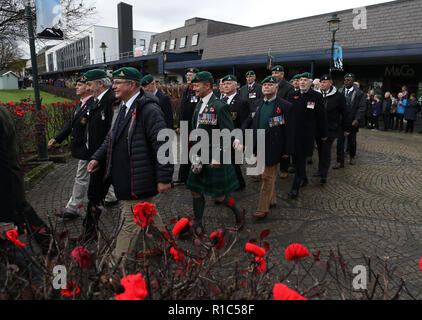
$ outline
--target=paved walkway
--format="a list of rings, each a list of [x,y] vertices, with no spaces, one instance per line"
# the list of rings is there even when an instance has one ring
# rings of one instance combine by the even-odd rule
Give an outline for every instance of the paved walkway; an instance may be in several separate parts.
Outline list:
[[[398,267],[397,273],[406,279],[413,293],[421,297],[418,292],[422,290],[422,272],[418,266],[422,253],[422,135],[391,132],[378,132],[362,129],[358,137],[358,157],[356,166],[346,165],[346,169],[329,172],[328,186],[321,186],[317,178],[310,178],[310,185],[302,190],[298,200],[292,201],[286,198],[294,177],[290,175],[288,180],[277,179],[278,205],[264,221],[256,222],[251,214],[256,210],[260,184],[247,176],[247,187],[245,191],[235,193],[234,196],[241,205],[248,209],[247,228],[241,235],[241,240],[235,248],[236,252],[243,254],[244,243],[252,238],[256,238],[264,229],[270,229],[271,233],[267,239],[271,246],[271,260],[284,260],[284,250],[291,243],[300,243],[307,247],[311,253],[321,251],[321,255],[327,257],[330,250],[336,250],[338,244],[344,256],[350,265],[362,264],[362,254],[369,256],[379,263],[385,257],[389,257],[389,264]],[[73,160],[67,164],[56,165],[55,170],[28,193],[27,198],[40,215],[53,214],[55,209],[60,209],[69,199],[76,169],[77,161]],[[192,214],[192,200],[189,192],[184,187],[178,186],[169,195],[160,197],[156,204],[167,223],[174,217]],[[207,199],[207,205],[204,217],[206,232],[212,232],[214,228],[233,225],[234,219],[229,209],[215,205],[211,199]],[[106,212],[102,218],[104,228],[111,228],[117,224],[118,218],[117,207]],[[76,234],[81,224],[81,219],[60,227],[73,230]],[[314,166],[308,166],[308,178],[315,170],[318,160],[314,156]]]

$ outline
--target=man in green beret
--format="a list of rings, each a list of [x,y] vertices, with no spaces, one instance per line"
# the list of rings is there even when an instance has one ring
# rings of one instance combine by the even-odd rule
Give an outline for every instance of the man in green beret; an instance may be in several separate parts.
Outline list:
[[[257,210],[253,216],[260,219],[264,218],[269,214],[270,208],[274,208],[277,203],[277,193],[275,187],[279,163],[282,159],[286,159],[293,154],[294,146],[294,128],[295,124],[294,117],[294,111],[291,103],[277,96],[278,82],[274,76],[269,76],[262,81],[262,87],[264,98],[257,101],[258,105],[255,114],[251,114],[248,119],[244,124],[243,129],[254,129],[254,140],[253,152],[256,156],[259,149],[257,145],[257,130],[265,130],[265,168],[261,178],[261,187],[260,198]],[[236,149],[238,141],[235,141],[234,146]]]
[[[223,100],[223,101],[229,105],[232,118],[235,128],[241,129],[244,122],[248,119],[249,113],[249,105],[248,101],[242,99],[236,88],[237,77],[233,75],[227,75],[221,80],[224,86],[224,90],[225,94]],[[236,173],[240,186],[240,190],[245,189],[246,185],[242,173],[240,165],[234,164],[235,169]],[[236,151],[232,150],[232,164],[235,160],[235,152]]]
[[[234,129],[234,126],[228,105],[214,96],[212,89],[214,81],[211,73],[204,71],[197,74],[193,80],[192,80],[196,94],[200,100],[196,107],[192,121],[193,128],[201,129],[207,132],[209,139],[209,159],[202,159],[203,163],[202,167],[195,160],[187,182],[187,188],[192,191],[194,213],[196,220],[194,231],[195,235],[200,238],[204,237],[203,216],[205,208],[205,195],[211,196],[218,202],[223,203],[231,209],[235,215],[236,224],[232,230],[239,231],[244,227],[245,221],[245,210],[239,208],[234,198],[229,195],[240,187],[233,164],[222,164],[223,160],[223,154],[231,152],[231,145],[229,150],[225,150],[221,140],[213,141],[213,130],[221,130],[228,129],[231,133]],[[192,148],[196,144],[194,135],[192,141]],[[220,159],[213,159],[213,156],[217,153]]]
[[[147,75],[142,78],[141,83],[143,89],[156,97],[159,101],[159,105],[164,114],[168,130],[169,129],[174,129],[173,109],[170,98],[166,95],[159,91],[156,86],[154,79],[152,75]]]
[[[122,227],[117,237],[116,246],[112,254],[116,261],[123,254],[131,255],[135,253],[137,240],[141,230],[134,220],[133,215],[133,210],[136,205],[146,202],[153,203],[153,199],[158,193],[163,194],[170,192],[173,173],[173,165],[169,163],[163,163],[158,158],[158,151],[165,143],[156,139],[161,130],[167,129],[163,113],[159,107],[156,98],[141,89],[140,81],[141,77],[139,71],[133,68],[121,68],[113,73],[113,88],[117,98],[119,99],[118,112],[112,128],[100,149],[93,155],[88,167],[89,172],[95,172],[104,163],[104,180],[114,185],[117,197],[122,203]],[[159,212],[154,217],[154,227],[160,231],[165,231]],[[143,253],[148,255],[151,251]]]
[[[322,141],[326,141],[328,137],[328,122],[322,94],[311,89],[312,78],[310,73],[306,72],[301,74],[299,82],[300,90],[297,92],[293,91],[289,96],[289,100],[293,105],[293,109],[295,113],[296,126],[295,131],[295,138],[294,163],[296,172],[291,192],[289,193],[289,197],[293,199],[297,198],[299,194],[299,189],[308,185],[308,179],[306,173],[306,161],[307,157],[311,156],[314,150],[315,141],[315,137],[319,137]]]
[[[249,103],[249,108],[250,112],[254,112],[255,110],[255,102],[262,98],[263,97],[262,90],[262,86],[256,82],[256,76],[255,71],[251,70],[246,73],[246,80],[247,84],[240,88],[240,95],[242,99],[248,101]]]
[[[293,86],[295,91],[299,91],[300,90],[299,85],[300,74],[296,74],[292,79],[292,84]]]
[[[75,180],[73,187],[72,195],[65,208],[55,215],[67,220],[73,220],[79,217],[78,210],[83,203],[87,193],[90,177],[87,171],[87,167],[90,156],[87,145],[87,113],[93,106],[95,101],[87,86],[85,76],[79,76],[76,81],[76,94],[81,101],[75,106],[70,119],[56,136],[49,141],[48,146],[52,148],[56,143],[60,144],[64,141],[71,135],[71,139],[70,146],[73,157],[79,160]],[[109,192],[113,192],[112,187]]]
[[[273,76],[277,79],[278,83],[278,90],[277,95],[282,98],[286,100],[290,92],[294,90],[293,86],[290,84],[285,80],[285,76],[284,67],[279,65],[277,65],[272,68],[272,76]]]
[[[102,69],[94,69],[85,73],[84,78],[88,89],[95,99],[94,105],[86,111],[86,144],[88,151],[88,160],[100,148],[111,127],[116,99],[113,91],[111,87],[112,83],[106,72]],[[117,200],[112,186],[103,183],[104,170],[99,171],[90,175],[88,190],[88,205],[86,215],[83,221],[83,231],[81,235],[71,240],[79,242],[85,242],[97,239],[98,229],[98,224],[104,205],[109,206],[117,204]]]
[[[185,134],[180,136],[185,136],[189,137],[192,130],[192,120],[194,111],[197,104],[199,100],[196,96],[193,86],[192,81],[195,76],[199,71],[197,68],[188,68],[185,72],[185,76],[187,84],[186,88],[183,91],[180,105],[179,118],[179,123],[178,121],[176,132],[180,135],[182,126],[182,122],[186,123],[189,131]],[[184,164],[185,163],[180,164],[178,178],[174,183],[176,185],[181,185],[186,184],[190,169],[191,166],[190,159],[188,159],[188,163]]]

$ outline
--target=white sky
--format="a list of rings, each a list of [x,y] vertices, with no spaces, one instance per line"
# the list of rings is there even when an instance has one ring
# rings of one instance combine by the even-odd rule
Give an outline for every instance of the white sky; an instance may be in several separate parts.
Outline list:
[[[337,11],[356,8],[380,3],[391,2],[391,0],[311,0],[225,0],[188,1],[166,0],[151,1],[129,0],[91,0],[97,8],[98,16],[95,23],[101,25],[117,27],[117,5],[120,1],[133,5],[133,26],[135,30],[162,32],[183,26],[186,19],[198,17],[253,27],[257,26]]]

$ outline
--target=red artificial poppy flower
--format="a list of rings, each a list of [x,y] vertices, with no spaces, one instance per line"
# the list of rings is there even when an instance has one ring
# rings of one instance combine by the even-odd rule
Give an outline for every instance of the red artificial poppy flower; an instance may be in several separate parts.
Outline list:
[[[231,208],[232,208],[235,202],[235,199],[234,198],[230,198],[227,204],[228,207]]]
[[[308,300],[295,291],[280,283],[276,283],[273,288],[273,292],[274,300]]]
[[[191,227],[192,227],[192,222],[190,222],[190,220],[186,218],[183,218],[177,222],[172,231],[173,235],[177,237],[177,235],[178,237],[183,230],[184,232],[186,227],[186,230],[188,226]]]
[[[124,288],[124,292],[115,294],[116,300],[144,300],[148,293],[146,286],[145,280],[143,278],[141,273],[134,275],[129,275],[121,280],[121,284]]]
[[[81,246],[76,248],[72,251],[72,255],[79,264],[79,266],[83,269],[85,269],[91,264],[91,260],[90,251]]]
[[[8,101],[8,105],[13,106],[14,106],[14,103],[10,101],[9,103]]]
[[[185,258],[183,254],[183,253],[180,252],[173,247],[170,250],[170,254],[173,255],[174,260],[178,263],[179,262],[181,262],[185,260]]]
[[[66,289],[61,290],[61,292],[62,296],[66,296],[71,297],[80,293],[80,289],[75,281],[69,281],[67,284],[67,285]]]
[[[134,220],[137,225],[144,228],[149,225],[152,225],[154,222],[152,216],[156,215],[155,207],[154,205],[147,202],[136,205],[133,210],[133,212]]]
[[[255,257],[255,258],[252,262],[248,263],[253,267],[253,272],[254,272],[259,275],[260,274],[266,270],[266,264],[264,259],[260,257]]]
[[[25,244],[18,240],[18,234],[16,230],[10,230],[6,232],[7,237],[9,241],[13,242],[17,248],[24,248],[26,246]]]
[[[211,239],[213,243],[215,248],[219,250],[221,250],[223,247],[225,243],[225,238],[223,232],[219,231],[214,231],[210,236]]]
[[[32,111],[36,111],[36,109],[32,107],[30,107],[31,112]]]
[[[278,113],[276,114],[281,114],[281,109],[279,107],[276,112]]]
[[[285,257],[286,255],[287,260],[292,261],[303,258],[309,256],[309,251],[303,246],[299,244],[293,244],[289,246],[288,246],[285,252]]]
[[[247,243],[245,249],[245,251],[253,254],[256,256],[261,257],[265,256],[266,252],[265,249],[255,245],[251,243]]]
[[[422,270],[422,257],[419,264],[420,269]]]

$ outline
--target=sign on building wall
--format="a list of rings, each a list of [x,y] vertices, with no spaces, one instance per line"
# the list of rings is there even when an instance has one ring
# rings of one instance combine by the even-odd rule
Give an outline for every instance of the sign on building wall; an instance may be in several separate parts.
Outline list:
[[[333,70],[343,71],[343,55],[342,48],[340,45],[336,44],[334,46],[334,56],[333,58],[334,62],[333,67],[334,65]]]
[[[63,39],[63,32],[61,29],[62,22],[62,18],[60,0],[35,0],[36,7],[37,29],[37,34],[38,38],[49,39]]]

